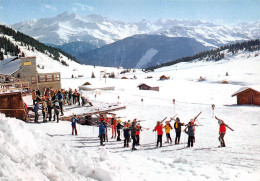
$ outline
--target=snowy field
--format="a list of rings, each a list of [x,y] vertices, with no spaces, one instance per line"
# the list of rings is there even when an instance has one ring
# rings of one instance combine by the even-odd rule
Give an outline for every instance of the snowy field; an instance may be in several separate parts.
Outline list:
[[[241,106],[236,106],[236,97],[231,97],[232,94],[244,86],[256,88],[260,91],[260,57],[254,57],[244,53],[235,57],[231,57],[218,62],[202,62],[184,63],[162,68],[150,73],[137,72],[120,75],[115,79],[106,79],[106,85],[115,85],[115,91],[102,91],[84,92],[91,100],[95,104],[115,103],[119,102],[126,106],[125,110],[118,111],[118,116],[124,116],[123,121],[136,118],[140,120],[146,120],[140,124],[146,128],[151,128],[141,132],[141,146],[137,146],[138,151],[133,151],[129,148],[123,148],[123,141],[119,142],[110,138],[104,147],[99,147],[98,128],[93,126],[78,126],[78,136],[71,136],[71,124],[67,122],[50,122],[42,124],[26,123],[0,114],[0,180],[55,180],[59,181],[82,180],[102,180],[106,181],[113,180],[148,180],[172,180],[189,181],[200,180],[217,181],[221,180],[236,181],[260,181],[260,107],[247,105]],[[182,132],[181,145],[167,144],[165,134],[163,136],[163,147],[156,148],[156,135],[152,130],[155,126],[157,121],[177,114],[181,121],[186,123],[197,115],[201,110],[202,112],[197,121],[204,126],[196,127],[196,142],[193,148],[186,148],[188,136]],[[116,69],[76,65],[70,69],[77,69],[79,75],[84,74],[84,78],[71,79],[70,75],[66,76],[66,72],[62,71],[62,88],[76,88],[86,82],[98,85],[105,84],[105,79],[99,77],[100,70],[113,71],[117,74],[120,70]],[[211,104],[216,104],[215,115],[222,119],[236,131],[232,132],[228,128],[225,138],[227,148],[219,148],[217,120],[213,118]],[[160,92],[139,90],[137,86],[141,83],[160,87]],[[160,75],[169,75],[171,80],[158,81]],[[120,80],[120,76],[132,77],[136,75],[137,79]],[[92,70],[96,74],[95,80],[90,78]],[[199,76],[205,77],[206,81],[198,82]],[[224,80],[228,80],[230,84],[219,84]],[[52,71],[59,71],[59,67],[53,67]],[[171,133],[173,140],[175,136],[174,129]],[[172,102],[172,98],[176,100],[175,107]],[[26,102],[32,103],[27,97]],[[111,136],[111,130],[109,130],[109,139]],[[145,78],[152,75],[152,79]],[[225,76],[227,71],[230,76]]]

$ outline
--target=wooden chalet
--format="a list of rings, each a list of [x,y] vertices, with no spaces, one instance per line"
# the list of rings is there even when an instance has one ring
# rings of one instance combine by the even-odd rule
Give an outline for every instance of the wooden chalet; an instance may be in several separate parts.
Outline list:
[[[139,87],[139,90],[150,90],[159,91],[159,87],[152,87],[144,83],[139,84],[137,87]]]
[[[167,80],[171,78],[168,76],[162,75],[160,78],[160,80]]]
[[[260,92],[254,89],[248,87],[244,87],[242,88],[233,94],[232,97],[237,96],[237,104],[240,105],[246,104],[253,105],[260,105]]]
[[[0,96],[0,113],[2,113],[6,115],[6,117],[12,117],[23,120],[27,122],[28,120],[28,116],[25,105],[24,101],[23,101],[21,92],[14,92],[10,93],[1,93]]]

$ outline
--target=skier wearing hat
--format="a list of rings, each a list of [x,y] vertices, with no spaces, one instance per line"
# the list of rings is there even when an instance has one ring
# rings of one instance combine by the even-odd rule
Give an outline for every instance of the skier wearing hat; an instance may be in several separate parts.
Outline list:
[[[218,118],[217,118],[219,126],[220,126],[219,129],[219,140],[221,145],[218,147],[225,147],[225,144],[224,137],[226,133],[226,125],[223,120],[222,120]]]
[[[191,147],[189,146],[193,147],[194,137],[195,133],[194,135],[194,125],[193,127],[192,122],[189,122],[187,126],[184,130],[184,132],[188,134],[188,143],[187,147]],[[188,128],[188,132],[187,130]]]
[[[160,147],[162,147],[162,140],[163,130],[163,126],[161,122],[159,121],[157,121],[157,124],[153,131],[157,131],[157,148],[159,145],[160,142]]]
[[[142,128],[139,122],[136,127],[137,128],[136,135],[136,145],[138,145],[139,147],[140,143],[140,131],[142,131]]]
[[[107,126],[107,125],[104,120],[105,119],[101,119],[101,121],[99,123],[99,132],[100,142],[100,146],[106,146],[102,143],[105,141],[105,133]]]
[[[170,141],[171,144],[172,142],[172,140],[170,134],[171,129],[173,129],[172,126],[171,126],[169,121],[166,121],[166,124],[163,128],[165,129],[167,141],[164,143],[169,143],[169,139]]]
[[[137,150],[135,147],[137,142],[136,141],[136,132],[139,131],[136,127],[136,120],[134,120],[131,125],[130,127],[131,133],[131,137],[133,141],[132,144],[132,150]]]
[[[119,119],[117,125],[117,141],[121,141],[120,134],[120,130],[122,129],[123,125],[121,123],[121,119]]]
[[[181,126],[182,126],[186,125],[184,123],[180,123],[180,119],[177,117],[174,124],[174,128],[176,133],[175,142],[175,144],[179,144],[180,142],[181,133],[182,129],[181,131]]]
[[[124,125],[123,131],[124,133],[124,147],[129,147],[129,142],[130,136],[129,131],[130,131],[129,127],[129,123],[127,121]]]
[[[76,124],[79,120],[78,119],[76,116],[76,114],[73,114],[75,115],[71,118],[72,130],[72,135],[74,135],[74,131],[75,131],[75,135],[77,135],[77,131]]]

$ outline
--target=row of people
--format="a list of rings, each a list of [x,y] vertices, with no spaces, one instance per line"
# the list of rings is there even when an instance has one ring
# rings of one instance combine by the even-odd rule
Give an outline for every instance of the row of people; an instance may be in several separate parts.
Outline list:
[[[129,143],[132,138],[132,150],[136,150],[135,146],[140,144],[140,131],[142,131],[143,130],[139,122],[138,124],[135,118],[132,123],[131,121],[125,122],[123,126],[120,121],[115,121],[117,120],[112,118],[113,122],[110,121],[102,116],[101,115],[99,122],[99,127],[100,133],[99,131],[100,137],[100,145],[104,146],[104,142],[106,137],[107,132],[107,127],[112,127],[112,128],[116,126],[118,137],[117,135],[117,140],[121,142],[120,135],[120,129],[123,129],[124,137],[124,147],[129,147]],[[189,135],[188,136],[187,147],[193,147],[193,145],[195,141],[195,126],[201,126],[195,123],[197,116],[195,119],[191,119],[189,123],[187,124],[181,123],[179,118],[177,116],[174,123],[174,127],[172,127],[170,123],[171,122],[167,120],[165,125],[160,121],[157,122],[157,124],[153,130],[157,132],[157,142],[156,147],[162,146],[162,143],[163,129],[165,129],[166,137],[167,141],[164,143],[171,143],[172,145],[172,139],[170,133],[170,131],[174,128],[176,133],[175,140],[175,144],[180,144],[181,133],[182,131],[182,126],[185,126],[184,132]],[[224,138],[226,130],[226,125],[223,120],[217,118],[219,121],[220,128],[219,133],[219,140],[221,144],[220,147],[225,147],[225,143]],[[112,129],[112,135],[115,129],[116,128]]]

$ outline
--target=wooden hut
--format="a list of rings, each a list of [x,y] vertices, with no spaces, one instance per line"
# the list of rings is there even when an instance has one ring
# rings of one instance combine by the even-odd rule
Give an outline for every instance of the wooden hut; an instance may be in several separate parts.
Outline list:
[[[260,105],[260,92],[254,89],[248,87],[244,87],[242,88],[233,94],[232,97],[237,96],[237,104],[240,105],[246,104],[253,105]]]
[[[160,80],[167,80],[171,78],[168,76],[162,75],[160,78]]]
[[[1,93],[0,96],[0,113],[2,113],[6,115],[6,117],[15,117],[15,118],[23,120],[27,122],[28,120],[28,116],[23,99],[22,98],[21,92],[14,92],[10,93]]]
[[[139,84],[137,87],[139,87],[139,90],[150,90],[159,91],[159,87],[152,87],[144,83]]]
[[[86,85],[91,85],[91,83],[87,82],[83,84],[83,86]]]

